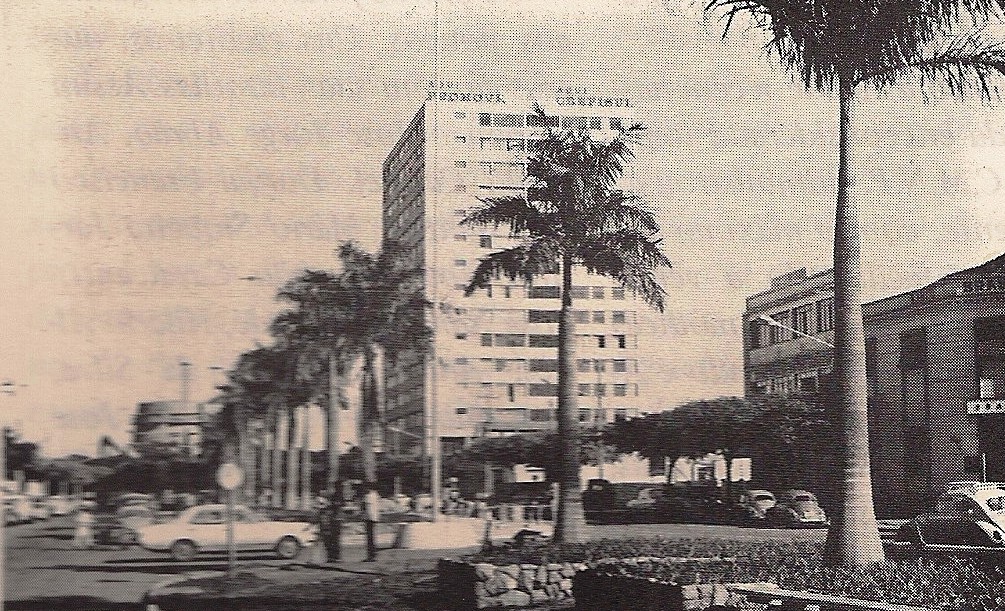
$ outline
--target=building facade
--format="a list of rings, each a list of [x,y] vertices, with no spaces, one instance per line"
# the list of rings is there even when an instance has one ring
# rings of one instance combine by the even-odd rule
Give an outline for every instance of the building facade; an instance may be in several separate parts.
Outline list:
[[[865,326],[873,481],[878,513],[908,513],[926,507],[947,482],[985,478],[991,481],[1005,481],[1005,255],[982,265],[952,274],[916,290],[875,301],[862,306]],[[747,392],[788,392],[794,387],[767,382],[787,375],[798,381],[810,363],[819,372],[828,370],[829,350],[820,343],[810,347],[808,338],[781,340],[762,348],[751,336],[765,333],[758,311],[750,307],[761,303],[753,295],[746,316],[748,343],[745,350]],[[832,274],[825,272],[796,281],[788,290],[793,294],[807,294],[815,279],[832,287]],[[765,311],[770,316],[801,307],[802,300],[779,300]]]
[[[141,444],[145,442],[162,443],[176,446],[185,453],[197,456],[201,450],[203,427],[206,421],[207,406],[178,400],[139,402],[134,419],[134,444]]]
[[[445,444],[460,444],[473,437],[537,431],[554,427],[557,398],[557,328],[560,276],[542,276],[530,284],[503,278],[467,297],[463,292],[482,256],[515,244],[505,227],[467,228],[458,222],[483,199],[525,193],[526,159],[535,139],[540,139],[545,125],[533,109],[535,102],[544,109],[552,126],[565,128],[588,127],[596,138],[611,137],[619,126],[630,124],[629,99],[586,96],[565,91],[538,97],[524,93],[470,92],[449,88],[432,92],[388,155],[383,168],[383,237],[406,245],[416,265],[424,269],[423,286],[431,307],[426,321],[435,332],[431,348],[426,354],[404,348],[388,352],[385,383],[388,429],[386,441],[392,451],[420,451],[434,429]],[[580,419],[584,424],[606,422],[637,413],[639,404],[637,315],[643,304],[607,279],[576,270],[573,290]]]

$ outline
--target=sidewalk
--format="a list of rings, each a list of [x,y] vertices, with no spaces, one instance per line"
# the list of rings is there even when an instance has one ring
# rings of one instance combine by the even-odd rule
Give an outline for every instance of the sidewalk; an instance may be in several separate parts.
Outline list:
[[[316,609],[351,608],[358,603],[388,611],[427,609],[426,599],[435,601],[436,571],[437,560],[444,557],[456,557],[476,551],[477,547],[440,550],[418,550],[380,549],[377,562],[363,562],[366,554],[365,546],[343,545],[341,562],[315,565],[306,564],[309,550],[287,565],[279,566],[250,563],[238,566],[231,591],[227,591],[222,572],[204,572],[181,575],[150,590],[143,600],[147,611],[163,611],[200,608],[227,608],[247,610],[281,608]]]

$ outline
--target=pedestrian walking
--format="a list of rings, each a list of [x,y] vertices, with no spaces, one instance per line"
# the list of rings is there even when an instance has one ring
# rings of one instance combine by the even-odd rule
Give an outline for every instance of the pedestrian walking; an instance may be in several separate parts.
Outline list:
[[[380,498],[376,489],[376,485],[372,483],[367,483],[367,491],[363,499],[364,518],[366,531],[367,555],[366,562],[375,562],[377,558],[376,533],[376,525],[380,519],[379,506]]]
[[[337,484],[328,494],[328,505],[322,508],[320,519],[320,534],[329,562],[337,562],[341,560],[341,535],[344,519],[344,501],[341,486]]]
[[[87,505],[82,505],[79,509],[76,518],[76,526],[73,539],[73,547],[79,549],[91,549],[94,545],[94,517],[90,507]]]

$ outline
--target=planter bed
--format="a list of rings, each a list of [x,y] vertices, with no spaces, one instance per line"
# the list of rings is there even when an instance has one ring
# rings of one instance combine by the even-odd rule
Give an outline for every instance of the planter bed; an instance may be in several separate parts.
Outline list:
[[[996,562],[978,558],[919,558],[887,562],[863,568],[834,568],[823,566],[820,542],[647,539],[643,540],[605,540],[576,544],[532,545],[486,550],[458,561],[441,561],[441,589],[453,609],[532,605],[575,598],[578,609],[613,611],[620,609],[701,609],[713,604],[739,604],[738,597],[729,596],[728,586],[743,584],[775,584],[782,590],[849,599],[948,611],[1000,611],[1005,608],[1005,568]]]

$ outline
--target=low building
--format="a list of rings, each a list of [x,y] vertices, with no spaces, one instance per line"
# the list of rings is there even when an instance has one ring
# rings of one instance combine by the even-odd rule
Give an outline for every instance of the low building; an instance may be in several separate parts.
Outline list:
[[[134,417],[134,444],[155,443],[174,445],[190,455],[200,454],[203,427],[207,420],[208,409],[206,405],[177,400],[140,402]]]
[[[980,266],[957,272],[921,288],[863,305],[865,328],[874,496],[879,514],[910,513],[927,506],[947,482],[970,479],[1005,480],[1005,254]],[[825,387],[833,353],[823,342],[832,342],[833,274],[829,271],[808,276],[803,270],[777,278],[770,290],[748,298],[745,319],[745,376],[747,394],[762,392],[781,394]],[[809,337],[787,332],[763,319],[764,315],[795,329],[804,328]],[[804,325],[812,311],[820,322],[822,310],[824,324]],[[806,382],[815,373],[816,381]]]

